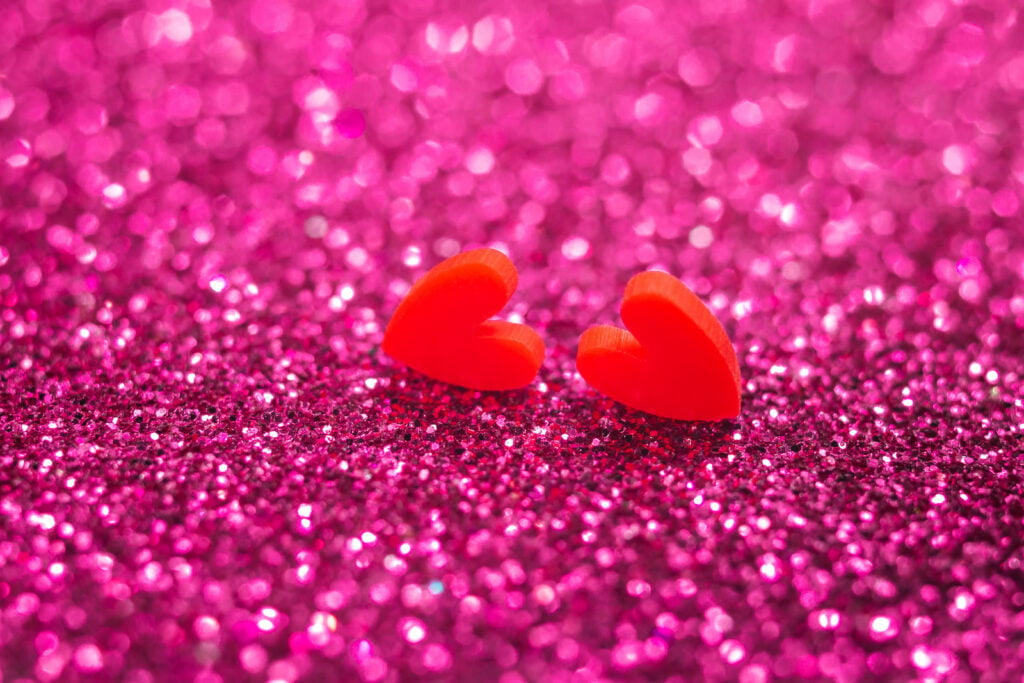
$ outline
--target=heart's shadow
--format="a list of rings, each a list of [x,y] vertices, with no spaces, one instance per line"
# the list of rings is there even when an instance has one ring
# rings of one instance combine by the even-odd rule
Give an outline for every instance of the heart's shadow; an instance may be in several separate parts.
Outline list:
[[[590,392],[578,396],[554,386],[544,393],[534,387],[504,392],[479,392],[444,384],[402,368],[395,368],[382,395],[390,406],[385,427],[391,438],[412,442],[428,436],[438,455],[485,457],[489,453],[542,461],[552,465],[589,466],[608,468],[627,467],[639,458],[647,460],[653,458],[667,466],[692,468],[709,461],[718,461],[741,450],[737,437],[742,423],[738,419],[715,422],[688,422],[659,417],[637,411]]]

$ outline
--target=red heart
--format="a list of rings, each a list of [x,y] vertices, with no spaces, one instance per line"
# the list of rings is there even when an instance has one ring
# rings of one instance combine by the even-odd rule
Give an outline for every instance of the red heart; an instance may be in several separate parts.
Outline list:
[[[506,390],[519,388],[531,383],[544,359],[544,345],[538,334],[528,326],[488,319],[503,308],[517,287],[518,273],[513,263],[502,252],[482,247],[459,254],[437,265],[416,282],[396,310],[385,332],[382,348],[390,356],[408,366],[437,380],[477,390]]]
[[[740,407],[740,379],[737,358],[723,327],[710,310],[680,281],[666,273],[653,271],[636,275],[628,283],[620,313],[628,331],[610,326],[592,326],[581,336],[577,358],[578,371],[594,389],[630,407],[664,417],[686,420],[717,420],[738,416]]]

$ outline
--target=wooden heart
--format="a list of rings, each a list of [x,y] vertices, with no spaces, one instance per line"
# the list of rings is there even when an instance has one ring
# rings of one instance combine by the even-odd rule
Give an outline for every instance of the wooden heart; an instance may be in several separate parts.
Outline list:
[[[545,355],[543,342],[533,329],[525,325],[489,319],[506,305],[518,285],[518,273],[513,263],[502,253],[494,249],[482,248],[461,253],[438,264],[415,283],[396,310],[386,329],[382,346],[386,353],[403,364],[437,380],[477,390],[506,390],[520,388],[530,383],[536,375]]]
[[[681,420],[717,420],[736,417],[740,409],[740,376],[736,354],[721,324],[710,310],[681,282],[667,273],[651,271],[635,275],[627,285],[621,311],[626,330],[610,326],[593,326],[581,336],[577,357],[578,370],[591,387],[615,400],[633,408],[656,415]]]

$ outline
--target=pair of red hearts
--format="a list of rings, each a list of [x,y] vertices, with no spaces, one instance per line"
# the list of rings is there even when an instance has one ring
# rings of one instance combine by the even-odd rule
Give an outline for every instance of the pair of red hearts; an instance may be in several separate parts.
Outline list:
[[[627,330],[609,326],[593,326],[581,336],[576,363],[582,377],[598,391],[630,407],[664,417],[687,420],[717,420],[738,416],[740,404],[740,380],[737,358],[726,333],[712,312],[680,281],[666,273],[650,271],[635,275],[627,285],[621,312]],[[516,266],[500,251],[484,248],[465,252],[443,261],[415,283],[392,317],[384,335],[383,350],[393,358],[434,379],[477,390],[507,390],[523,387],[533,380],[545,356],[543,341],[533,329],[525,325],[488,319],[503,308],[519,284]]]

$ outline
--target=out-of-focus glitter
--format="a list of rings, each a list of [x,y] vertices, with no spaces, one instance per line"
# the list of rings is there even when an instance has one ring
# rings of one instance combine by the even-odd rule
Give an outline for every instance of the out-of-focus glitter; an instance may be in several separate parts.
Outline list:
[[[1022,442],[1024,419],[1024,172],[1020,104],[1024,89],[1024,32],[1015,0],[947,2],[489,2],[264,0],[16,1],[0,3],[0,669],[4,681],[464,680],[539,681],[1017,680],[1024,674]],[[745,383],[741,418],[719,425],[674,423],[631,412],[588,391],[572,364],[578,334],[592,323],[614,323],[624,282],[647,267],[677,274],[715,311],[736,344]],[[378,351],[387,317],[415,279],[442,259],[480,245],[509,252],[521,275],[506,317],[540,330],[550,351],[536,382],[523,392],[483,395],[439,385],[400,368]]]

